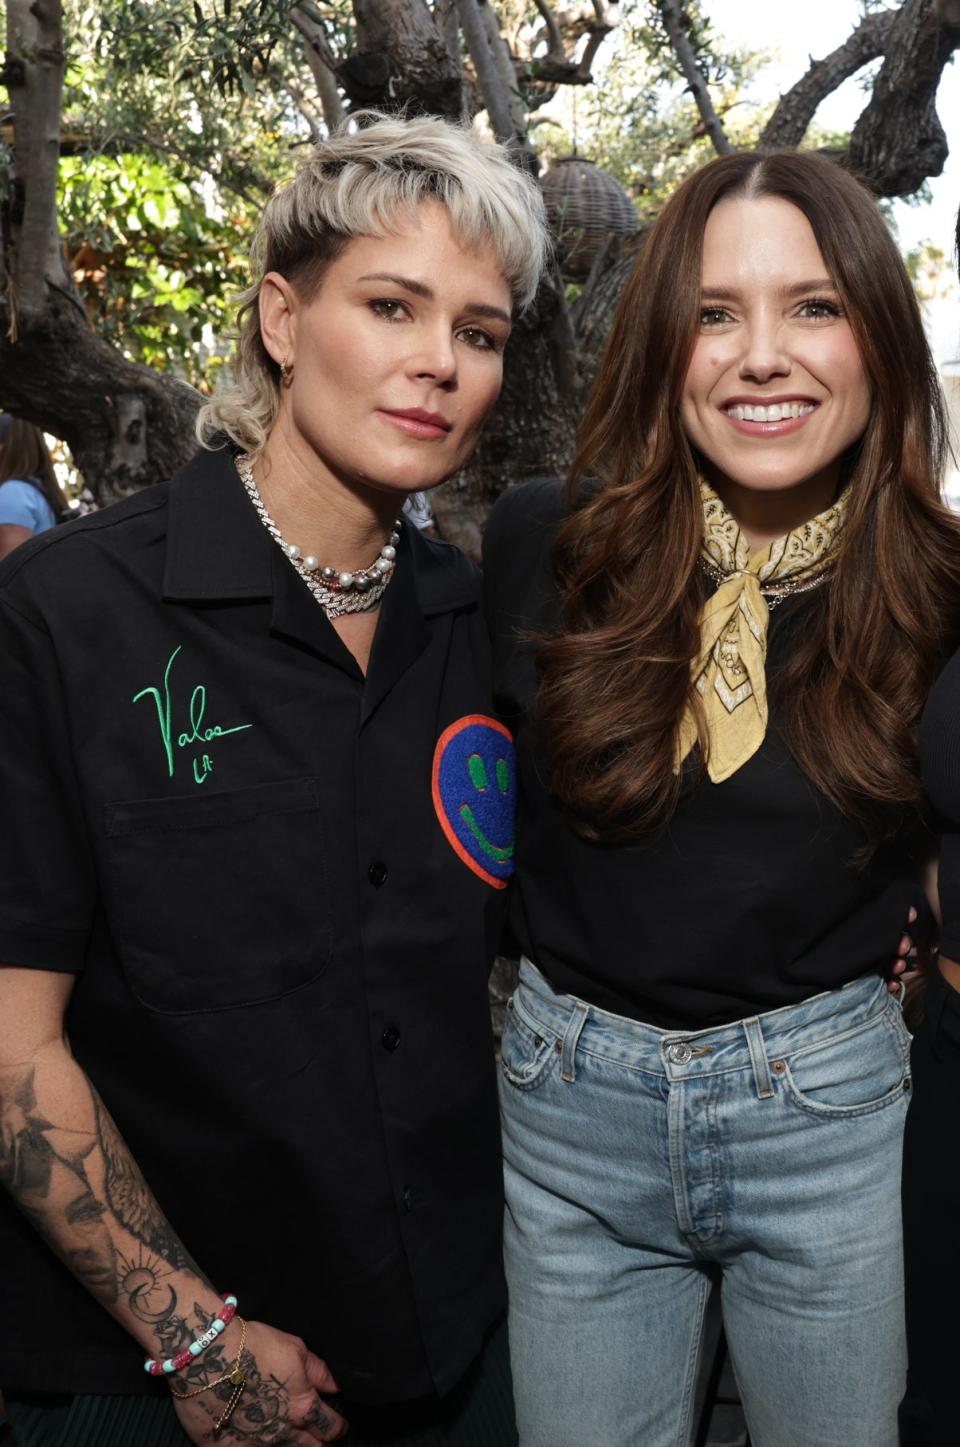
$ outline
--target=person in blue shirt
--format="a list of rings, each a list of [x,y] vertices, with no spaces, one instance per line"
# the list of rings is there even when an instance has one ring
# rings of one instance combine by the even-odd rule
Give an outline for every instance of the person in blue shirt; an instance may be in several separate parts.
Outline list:
[[[6,413],[0,413],[0,559],[31,537],[52,527],[67,506],[67,502],[56,478],[51,457],[40,428]]]

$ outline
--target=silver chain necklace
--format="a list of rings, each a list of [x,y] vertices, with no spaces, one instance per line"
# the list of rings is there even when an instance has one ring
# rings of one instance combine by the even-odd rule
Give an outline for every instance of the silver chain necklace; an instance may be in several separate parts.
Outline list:
[[[778,584],[759,584],[761,593],[764,597],[770,612],[788,597],[804,593],[816,588],[826,581],[830,573],[826,570],[808,582],[786,580]],[[709,578],[719,586],[738,574],[726,574],[701,555],[698,560],[702,570]]]
[[[264,504],[252,474],[252,461],[248,454],[239,454],[235,460],[238,473],[262,523],[330,619],[349,613],[368,611],[377,606],[394,571],[401,519],[397,518],[389,538],[372,564],[355,572],[343,571],[327,566],[321,566],[317,558],[311,555],[304,556],[297,545],[286,542]]]

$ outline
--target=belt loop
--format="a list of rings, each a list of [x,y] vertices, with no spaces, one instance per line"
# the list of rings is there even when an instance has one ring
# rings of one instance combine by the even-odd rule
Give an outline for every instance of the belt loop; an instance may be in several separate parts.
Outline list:
[[[578,999],[575,1003],[563,1037],[561,1060],[561,1078],[567,1082],[574,1082],[576,1078],[575,1065],[575,1055],[581,1033],[588,1017],[588,1006]]]
[[[758,1017],[751,1017],[742,1022],[750,1054],[755,1080],[758,1098],[763,1099],[772,1097],[774,1092],[761,1029]]]

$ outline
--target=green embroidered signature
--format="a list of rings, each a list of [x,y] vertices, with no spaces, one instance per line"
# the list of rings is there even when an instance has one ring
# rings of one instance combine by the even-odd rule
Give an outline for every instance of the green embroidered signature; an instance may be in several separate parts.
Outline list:
[[[147,686],[133,696],[133,704],[146,696],[154,700],[169,776],[174,777],[176,761],[174,746],[173,707],[170,677],[175,660],[183,648],[180,644],[171,654],[165,666],[161,687]],[[176,736],[176,747],[183,749],[206,743],[249,729],[252,724],[243,724],[225,728],[217,724],[205,724],[206,690],[204,685],[198,684],[191,693],[187,711],[188,727]],[[213,763],[209,753],[204,752],[194,757],[192,763],[194,781],[198,784],[204,783],[213,769]]]

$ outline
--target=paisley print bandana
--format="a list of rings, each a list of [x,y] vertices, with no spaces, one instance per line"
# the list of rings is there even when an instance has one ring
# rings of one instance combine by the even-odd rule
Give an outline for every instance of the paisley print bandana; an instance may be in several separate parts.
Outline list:
[[[822,513],[752,554],[739,526],[711,487],[702,479],[700,485],[704,514],[704,538],[700,557],[705,570],[720,584],[701,612],[701,647],[692,664],[692,678],[701,698],[707,728],[706,763],[710,779],[717,784],[732,775],[757,751],[765,735],[768,719],[765,670],[769,608],[763,592],[770,593],[772,607],[781,587],[784,595],[819,581],[829,569],[846,510],[846,495]],[[677,769],[700,739],[692,709],[688,706],[681,721],[678,743]]]

